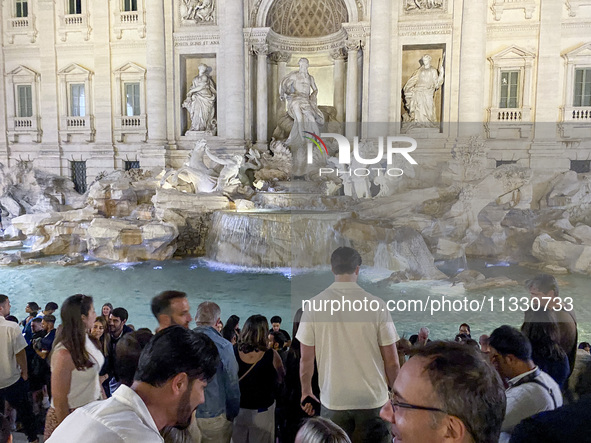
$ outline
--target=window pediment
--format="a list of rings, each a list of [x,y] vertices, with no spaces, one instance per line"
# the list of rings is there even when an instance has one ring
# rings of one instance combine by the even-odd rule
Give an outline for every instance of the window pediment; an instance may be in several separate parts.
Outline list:
[[[92,73],[91,71],[85,68],[78,64],[74,63],[73,63],[60,70],[58,73],[59,76],[68,76],[73,75],[71,76],[80,75],[89,77]]]

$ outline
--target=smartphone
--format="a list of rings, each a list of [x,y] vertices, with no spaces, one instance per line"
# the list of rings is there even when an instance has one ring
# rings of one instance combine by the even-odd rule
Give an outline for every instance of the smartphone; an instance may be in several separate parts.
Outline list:
[[[321,404],[311,396],[307,396],[302,402],[301,405],[304,406],[307,404],[311,404],[313,408],[314,412],[314,415],[320,415]]]

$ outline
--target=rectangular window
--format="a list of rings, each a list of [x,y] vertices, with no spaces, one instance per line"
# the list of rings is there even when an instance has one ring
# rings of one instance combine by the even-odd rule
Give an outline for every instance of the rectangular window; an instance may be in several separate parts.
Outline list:
[[[16,0],[16,7],[15,16],[18,17],[28,17],[28,0]]]
[[[125,171],[127,171],[133,169],[138,169],[140,168],[140,164],[139,161],[125,161],[124,165]]]
[[[68,0],[68,14],[81,14],[82,12],[82,0]]]
[[[576,107],[587,107],[591,106],[591,68],[585,68],[583,69],[575,69],[575,83],[574,98],[573,105]]]
[[[518,94],[519,76],[519,71],[501,71],[501,95],[499,107],[502,108],[519,108]]]
[[[85,194],[87,187],[86,178],[86,161],[71,161],[71,166],[72,180],[74,184],[75,190],[77,192],[80,194]]]
[[[32,85],[17,85],[17,95],[18,102],[17,117],[32,117],[33,113],[32,100]]]
[[[126,11],[137,11],[137,0],[124,0],[123,3],[123,10]]]
[[[86,116],[86,108],[85,85],[83,84],[70,84],[70,116]]]
[[[140,83],[126,83],[124,84],[126,108],[124,112],[126,116],[137,116],[141,114],[140,103]]]

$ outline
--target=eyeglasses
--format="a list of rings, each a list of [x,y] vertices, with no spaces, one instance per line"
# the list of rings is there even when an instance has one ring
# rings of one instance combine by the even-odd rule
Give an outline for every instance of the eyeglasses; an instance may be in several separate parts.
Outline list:
[[[430,407],[415,405],[398,401],[394,396],[390,396],[390,402],[394,412],[399,408],[407,409],[422,410],[436,412],[441,412],[447,414],[447,411],[439,408]]]

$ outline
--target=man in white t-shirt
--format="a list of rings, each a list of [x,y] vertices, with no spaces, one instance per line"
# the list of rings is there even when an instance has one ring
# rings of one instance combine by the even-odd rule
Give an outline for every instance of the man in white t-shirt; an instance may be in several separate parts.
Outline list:
[[[302,321],[296,336],[301,344],[300,374],[302,387],[302,402],[308,397],[318,400],[312,393],[311,381],[314,370],[314,358],[317,362],[321,400],[321,415],[330,419],[344,429],[354,442],[378,443],[391,441],[388,425],[379,416],[380,410],[388,400],[388,386],[392,386],[400,369],[395,343],[399,338],[384,301],[364,291],[357,283],[362,258],[357,251],[348,247],[340,247],[334,251],[331,257],[331,267],[336,280],[332,285],[312,299],[304,302]],[[309,404],[303,407],[308,414],[312,414],[312,408]],[[343,309],[334,312],[330,309],[336,307],[338,301]]]
[[[18,416],[22,423],[29,442],[38,442],[32,408],[28,395],[27,381],[28,377],[28,370],[25,349],[27,344],[17,323],[12,322],[5,319],[10,313],[10,301],[6,295],[0,294],[0,412],[4,412],[5,399],[17,412]]]

